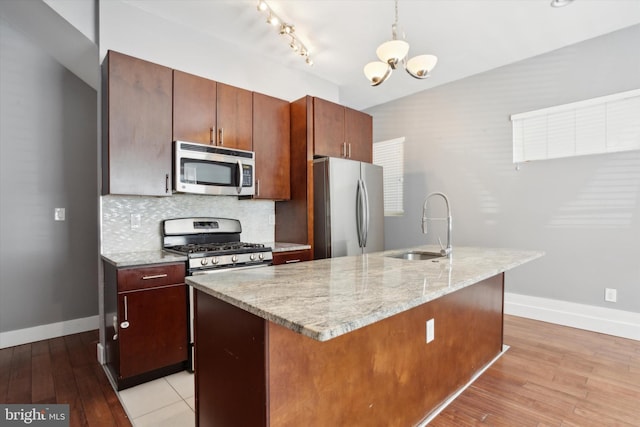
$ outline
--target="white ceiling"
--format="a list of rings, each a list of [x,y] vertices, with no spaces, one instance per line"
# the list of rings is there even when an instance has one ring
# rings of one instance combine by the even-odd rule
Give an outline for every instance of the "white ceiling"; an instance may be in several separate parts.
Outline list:
[[[376,59],[375,50],[379,44],[391,38],[391,25],[394,19],[394,2],[390,0],[266,0],[270,7],[285,21],[295,25],[296,33],[311,51],[314,64],[311,68],[288,47],[286,39],[273,27],[265,23],[265,14],[257,11],[257,0],[124,0],[129,4],[168,20],[190,26],[204,36],[222,39],[248,54],[263,55],[284,64],[318,76],[335,84],[340,88],[340,103],[362,109],[585,40],[640,23],[640,0],[577,0],[564,8],[551,8],[549,0],[399,0],[399,26],[411,46],[409,56],[428,53],[437,55],[440,61],[429,79],[418,81],[399,69],[381,86],[371,88],[363,73],[363,65]]]

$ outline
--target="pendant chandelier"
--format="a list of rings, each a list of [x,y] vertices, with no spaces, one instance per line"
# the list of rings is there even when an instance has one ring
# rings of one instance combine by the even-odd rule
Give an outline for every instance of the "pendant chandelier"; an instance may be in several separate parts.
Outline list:
[[[417,79],[424,79],[429,77],[431,71],[435,66],[438,58],[434,55],[419,55],[408,59],[409,43],[404,40],[404,34],[402,41],[397,38],[398,26],[398,1],[395,0],[395,20],[392,26],[392,40],[386,42],[382,44],[377,48],[376,53],[380,61],[374,61],[367,64],[364,68],[364,74],[370,82],[372,86],[377,86],[386,80],[397,67],[400,63],[408,73],[413,77]]]

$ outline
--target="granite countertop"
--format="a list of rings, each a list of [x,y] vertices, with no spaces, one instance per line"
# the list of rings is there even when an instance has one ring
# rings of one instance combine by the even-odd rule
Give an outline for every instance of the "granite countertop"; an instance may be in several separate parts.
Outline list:
[[[117,253],[101,254],[102,258],[106,261],[118,268],[123,267],[135,266],[140,265],[157,264],[175,262],[185,262],[188,258],[184,255],[173,254],[160,250],[155,251],[145,251],[135,252]]]
[[[508,249],[454,247],[452,257],[430,260],[410,261],[388,256],[407,251],[405,249],[260,268],[222,272],[217,274],[186,277],[186,282],[199,290],[263,318],[319,341],[325,341],[410,309],[543,256],[545,252]],[[431,245],[411,249],[436,251],[440,249]]]
[[[186,255],[182,255],[170,253],[160,250],[154,251],[140,251],[117,253],[109,253],[101,255],[104,260],[119,268],[124,267],[142,265],[167,263],[172,262],[183,262],[187,260]],[[268,242],[264,245],[272,248],[273,253],[285,252],[310,249],[310,245],[297,243],[275,242]]]
[[[271,242],[264,245],[271,247],[273,253],[277,253],[294,251],[310,249],[312,247],[307,244],[294,243],[280,242]]]

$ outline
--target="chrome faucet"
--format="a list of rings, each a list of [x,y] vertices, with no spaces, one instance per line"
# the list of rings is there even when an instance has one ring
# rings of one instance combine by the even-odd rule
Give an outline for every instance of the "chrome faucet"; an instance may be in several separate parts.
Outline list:
[[[439,243],[441,248],[440,253],[443,256],[449,256],[452,251],[451,240],[452,220],[450,206],[449,201],[446,195],[440,192],[433,192],[428,195],[425,200],[423,205],[422,222],[422,230],[423,234],[427,234],[427,222],[430,220],[434,220],[447,221],[447,245],[445,249],[439,237],[438,238]],[[447,218],[431,218],[427,217],[427,212],[428,200],[433,196],[441,196],[444,200],[446,205],[447,211]]]

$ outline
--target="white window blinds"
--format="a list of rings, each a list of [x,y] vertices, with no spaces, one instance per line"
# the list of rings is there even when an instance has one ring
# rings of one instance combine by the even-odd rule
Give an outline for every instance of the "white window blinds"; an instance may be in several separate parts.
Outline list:
[[[634,150],[640,149],[640,89],[519,114],[511,115],[513,130],[513,162],[517,163],[525,161]]]
[[[396,216],[403,215],[404,211],[403,206],[403,187],[404,165],[404,145],[405,137],[384,141],[373,143],[373,163],[383,167],[384,207],[384,216]]]

